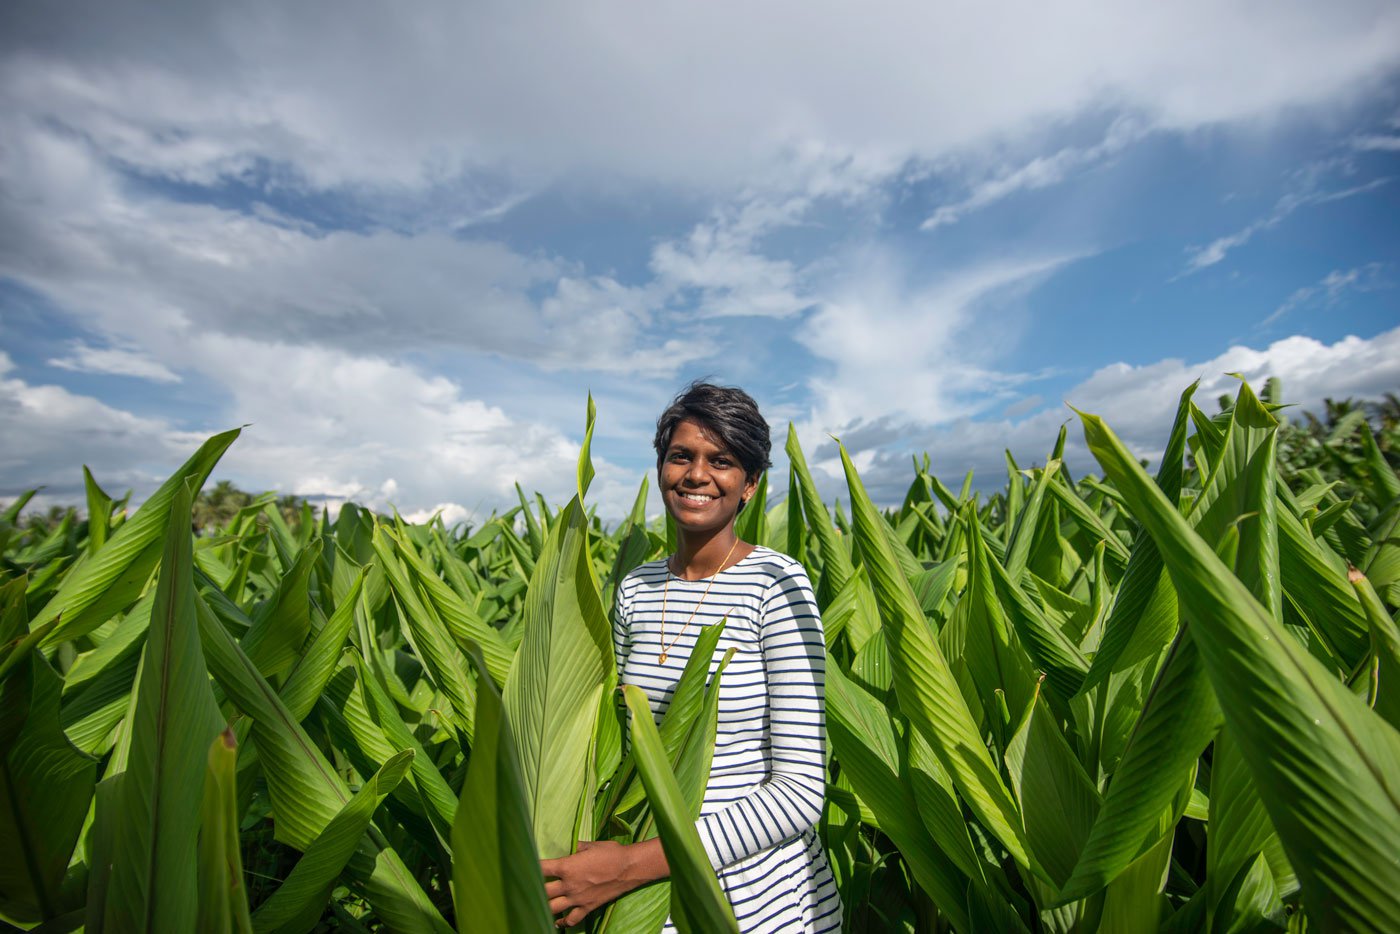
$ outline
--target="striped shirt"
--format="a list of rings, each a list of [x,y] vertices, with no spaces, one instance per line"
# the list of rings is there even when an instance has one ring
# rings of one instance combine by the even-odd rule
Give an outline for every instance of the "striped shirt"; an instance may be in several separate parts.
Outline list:
[[[841,906],[833,875],[814,829],[823,809],[825,783],[824,644],[820,617],[807,575],[798,561],[767,548],[759,548],[712,579],[687,581],[670,574],[665,560],[643,564],[627,576],[619,590],[614,639],[621,681],[645,691],[658,720],[665,711],[701,628],[728,619],[711,662],[711,676],[728,647],[738,650],[721,677],[715,751],[697,830],[744,934],[840,931]],[[664,626],[668,661],[661,665],[663,593],[669,579]]]

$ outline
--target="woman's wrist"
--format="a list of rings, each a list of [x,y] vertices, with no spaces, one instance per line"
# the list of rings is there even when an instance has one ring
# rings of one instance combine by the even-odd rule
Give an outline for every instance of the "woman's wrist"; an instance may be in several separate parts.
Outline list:
[[[625,872],[627,877],[637,887],[670,877],[669,867],[659,838],[652,838],[628,845],[623,849],[626,857]]]

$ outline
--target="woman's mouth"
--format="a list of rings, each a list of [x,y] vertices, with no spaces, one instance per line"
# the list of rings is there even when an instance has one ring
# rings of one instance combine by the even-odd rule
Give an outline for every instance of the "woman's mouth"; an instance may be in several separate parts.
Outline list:
[[[717,498],[711,495],[695,493],[679,492],[679,497],[682,501],[697,505],[705,505]]]

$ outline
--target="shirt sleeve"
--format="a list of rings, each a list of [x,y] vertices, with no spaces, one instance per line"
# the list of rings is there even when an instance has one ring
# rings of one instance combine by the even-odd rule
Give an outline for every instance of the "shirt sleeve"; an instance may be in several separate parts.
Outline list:
[[[770,747],[770,773],[753,793],[697,821],[699,836],[713,867],[719,869],[795,837],[814,826],[822,814],[825,792],[825,734],[824,711],[825,647],[819,611],[805,571],[798,565],[779,574],[766,590],[762,606],[760,642],[766,677]]]
[[[626,578],[618,588],[612,622],[612,634],[616,665],[620,684],[630,650],[630,626],[629,619],[628,582]]]

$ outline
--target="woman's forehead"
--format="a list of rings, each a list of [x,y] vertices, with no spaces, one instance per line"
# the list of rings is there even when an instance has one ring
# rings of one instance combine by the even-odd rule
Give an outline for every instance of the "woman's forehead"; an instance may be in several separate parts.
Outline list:
[[[702,448],[730,453],[730,449],[718,435],[706,425],[695,420],[686,418],[678,422],[670,440],[670,447]]]

